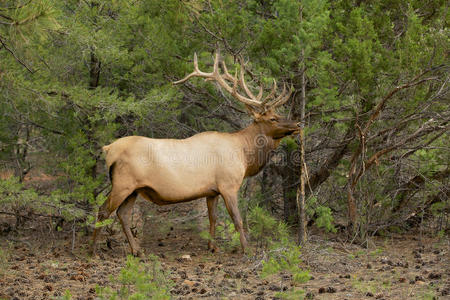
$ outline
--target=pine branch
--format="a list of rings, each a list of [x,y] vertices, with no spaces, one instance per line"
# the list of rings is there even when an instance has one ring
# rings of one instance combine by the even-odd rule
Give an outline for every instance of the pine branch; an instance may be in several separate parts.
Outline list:
[[[0,42],[5,49],[6,50],[14,57],[17,62],[18,62],[23,66],[32,74],[34,74],[35,71],[34,71],[17,56],[12,49],[9,48],[6,44],[3,39],[4,38],[0,36]]]

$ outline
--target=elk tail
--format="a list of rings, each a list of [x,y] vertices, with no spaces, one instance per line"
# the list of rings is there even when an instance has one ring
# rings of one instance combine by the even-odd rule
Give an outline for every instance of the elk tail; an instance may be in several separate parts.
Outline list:
[[[107,154],[109,150],[111,145],[105,145],[107,146],[103,146],[102,149],[105,155],[107,155]]]

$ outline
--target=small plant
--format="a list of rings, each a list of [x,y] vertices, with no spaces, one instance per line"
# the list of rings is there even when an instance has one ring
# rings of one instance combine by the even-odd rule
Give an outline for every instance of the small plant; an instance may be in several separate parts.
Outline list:
[[[225,250],[230,251],[240,246],[240,234],[235,229],[234,224],[230,220],[226,219],[223,225],[218,225],[216,228],[216,239],[224,242],[220,244],[225,248]],[[210,235],[209,231],[204,230],[199,233],[200,237],[208,241],[217,242]]]
[[[279,292],[275,294],[275,297],[288,300],[293,300],[304,299],[305,297],[305,291],[301,289],[292,289],[285,292]]]
[[[384,250],[380,248],[377,248],[377,249],[369,253],[369,255],[373,256],[374,257],[375,257],[382,254]]]
[[[331,210],[329,207],[322,206],[318,206],[315,211],[316,211],[317,216],[316,223],[317,227],[322,228],[324,228],[326,231],[335,233],[337,231],[333,224],[334,219],[332,215]]]
[[[429,288],[428,289],[423,291],[419,293],[417,299],[428,300],[433,300],[438,299],[436,295],[436,292]]]
[[[4,249],[0,248],[0,277],[4,276],[6,274],[7,270],[8,262],[10,254],[10,249]]]
[[[235,230],[235,226],[234,225],[230,220],[226,219],[223,226],[218,224],[217,229],[217,234],[219,238],[225,241],[226,241],[224,245],[227,250],[230,250],[240,246],[240,234]]]
[[[308,201],[307,214],[311,217],[315,216],[315,223],[318,228],[323,228],[328,232],[332,232],[334,233],[338,230],[333,226],[334,218],[332,212],[330,208],[322,205],[318,205],[318,201],[317,197],[311,197]]]
[[[292,243],[284,243],[279,244],[278,246],[268,252],[268,257],[262,263],[263,265],[261,273],[261,277],[265,278],[272,275],[278,274],[282,272],[286,272],[292,274],[292,281],[295,283],[303,283],[307,282],[310,278],[309,271],[302,270],[299,266],[300,262],[301,264],[300,254],[301,256],[300,247]]]
[[[113,223],[113,219],[105,219],[105,220],[98,222],[95,223],[95,228],[98,228],[110,225]]]
[[[65,300],[71,300],[72,298],[72,296],[70,290],[67,289],[64,294],[64,296],[60,299]]]
[[[129,300],[148,299],[154,299],[159,300],[170,299],[170,295],[169,291],[173,283],[168,278],[168,274],[162,269],[161,265],[156,256],[150,255],[149,257],[150,263],[142,263],[139,259],[132,256],[128,256],[126,265],[120,272],[117,279],[111,279],[111,281],[119,285],[119,289],[115,290],[109,287],[103,287],[97,286],[96,292],[100,299],[125,299]]]
[[[359,257],[365,254],[365,251],[363,250],[360,250],[356,251],[356,252],[352,254],[353,253],[348,254],[348,256],[350,259],[354,259]]]
[[[260,275],[263,278],[271,277],[281,273],[288,273],[292,275],[292,280],[294,284],[307,282],[310,278],[309,271],[301,269],[299,266],[301,262],[300,255],[300,247],[294,244],[289,238],[289,232],[286,224],[278,221],[265,210],[260,207],[255,207],[250,211],[249,218],[250,228],[252,236],[257,242],[260,250],[264,252],[264,258],[262,261],[262,269]],[[284,299],[299,299],[303,294],[303,290],[292,289],[278,293],[277,296]],[[280,287],[283,291],[283,280],[280,280]]]
[[[352,276],[352,286],[357,290],[364,294],[365,294],[368,292],[374,294],[378,291],[379,283],[380,282],[364,282],[362,278],[358,278],[355,274],[355,276]]]
[[[277,221],[275,218],[270,215],[267,211],[260,207],[256,205],[250,212],[249,217],[249,221],[250,233],[252,237],[257,243],[257,248],[262,250],[270,248],[275,243],[282,241],[287,241],[289,237],[288,227],[285,223]]]

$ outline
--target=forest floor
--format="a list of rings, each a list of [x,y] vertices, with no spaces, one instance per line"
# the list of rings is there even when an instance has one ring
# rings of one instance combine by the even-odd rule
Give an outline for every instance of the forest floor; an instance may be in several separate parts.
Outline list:
[[[308,245],[302,248],[302,268],[310,271],[311,280],[303,284],[299,284],[294,288],[304,290],[308,299],[450,299],[450,259],[448,239],[418,235],[397,235],[374,239],[367,248],[339,241],[339,237],[318,233],[310,233]],[[207,252],[206,241],[199,236],[208,226],[205,200],[173,206],[160,207],[139,200],[135,215],[144,217],[134,219],[145,253],[157,255],[174,283],[171,292],[174,299],[273,299],[278,291],[284,287],[291,288],[291,279],[286,274],[264,279],[260,277],[261,262],[228,249],[217,253]],[[118,287],[110,278],[116,276],[124,266],[129,248],[117,221],[103,232],[99,246],[100,258],[91,259],[87,253],[89,237],[82,233],[58,232],[48,229],[53,226],[42,220],[28,223],[26,228],[19,232],[0,235],[0,299],[60,299],[68,289],[74,299],[96,299],[95,285]],[[1,216],[0,225],[14,220]]]

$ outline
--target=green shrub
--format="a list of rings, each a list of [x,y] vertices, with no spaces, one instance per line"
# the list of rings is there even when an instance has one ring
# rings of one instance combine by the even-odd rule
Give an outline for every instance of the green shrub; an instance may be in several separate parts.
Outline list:
[[[332,215],[332,212],[330,208],[319,204],[318,198],[314,196],[308,199],[306,214],[311,218],[316,217],[315,223],[318,228],[324,228],[327,232],[331,232],[335,233],[337,231],[333,224],[334,219]]]
[[[125,299],[129,300],[148,299],[170,299],[170,295],[169,290],[173,284],[168,278],[168,274],[162,269],[161,265],[156,256],[152,255],[149,256],[150,263],[143,263],[137,258],[130,255],[127,259],[126,265],[120,272],[117,279],[110,278],[112,282],[118,284],[119,287],[117,291],[110,287],[103,287],[97,286],[96,291],[100,299]]]
[[[287,242],[289,238],[288,228],[286,224],[278,221],[268,212],[264,209],[258,206],[252,208],[249,214],[249,222],[250,234],[253,240],[255,240],[257,244],[257,248],[260,250],[271,248],[274,243],[282,241]]]
[[[324,228],[326,231],[335,233],[337,231],[333,224],[334,219],[332,215],[331,210],[329,207],[322,206],[318,206],[315,211],[316,211],[317,216],[316,223],[317,227],[322,228]]]
[[[50,217],[61,216],[67,221],[70,221],[78,218],[82,218],[86,213],[83,209],[76,206],[64,193],[59,190],[53,191],[49,196],[38,194],[38,192],[22,183],[18,177],[12,177],[5,179],[0,179],[0,203],[5,211],[15,216],[16,220],[15,228],[20,227],[26,219],[28,213],[34,213]]]
[[[286,272],[292,274],[292,281],[295,283],[302,283],[307,282],[310,278],[309,271],[302,270],[299,266],[301,262],[300,256],[301,254],[300,250],[300,246],[297,246],[291,242],[287,243],[281,243],[277,245],[273,245],[273,249],[268,251],[267,258],[263,260],[262,265],[261,277],[263,278],[283,272]]]
[[[72,299],[72,295],[70,291],[70,290],[67,289],[64,294],[64,296],[60,299],[65,300],[70,300]]]
[[[290,240],[288,228],[286,224],[277,220],[267,211],[260,207],[254,207],[249,214],[249,221],[252,238],[256,240],[259,250],[263,252],[264,257],[262,261],[262,269],[260,275],[263,279],[269,277],[282,273],[287,273],[291,274],[293,283],[302,283],[306,282],[310,279],[309,272],[301,269],[300,266],[301,261],[300,256],[301,256],[300,247]],[[294,288],[277,294],[277,297],[288,299],[298,299],[303,295],[303,291]],[[283,280],[280,281],[281,289],[283,289]]]

